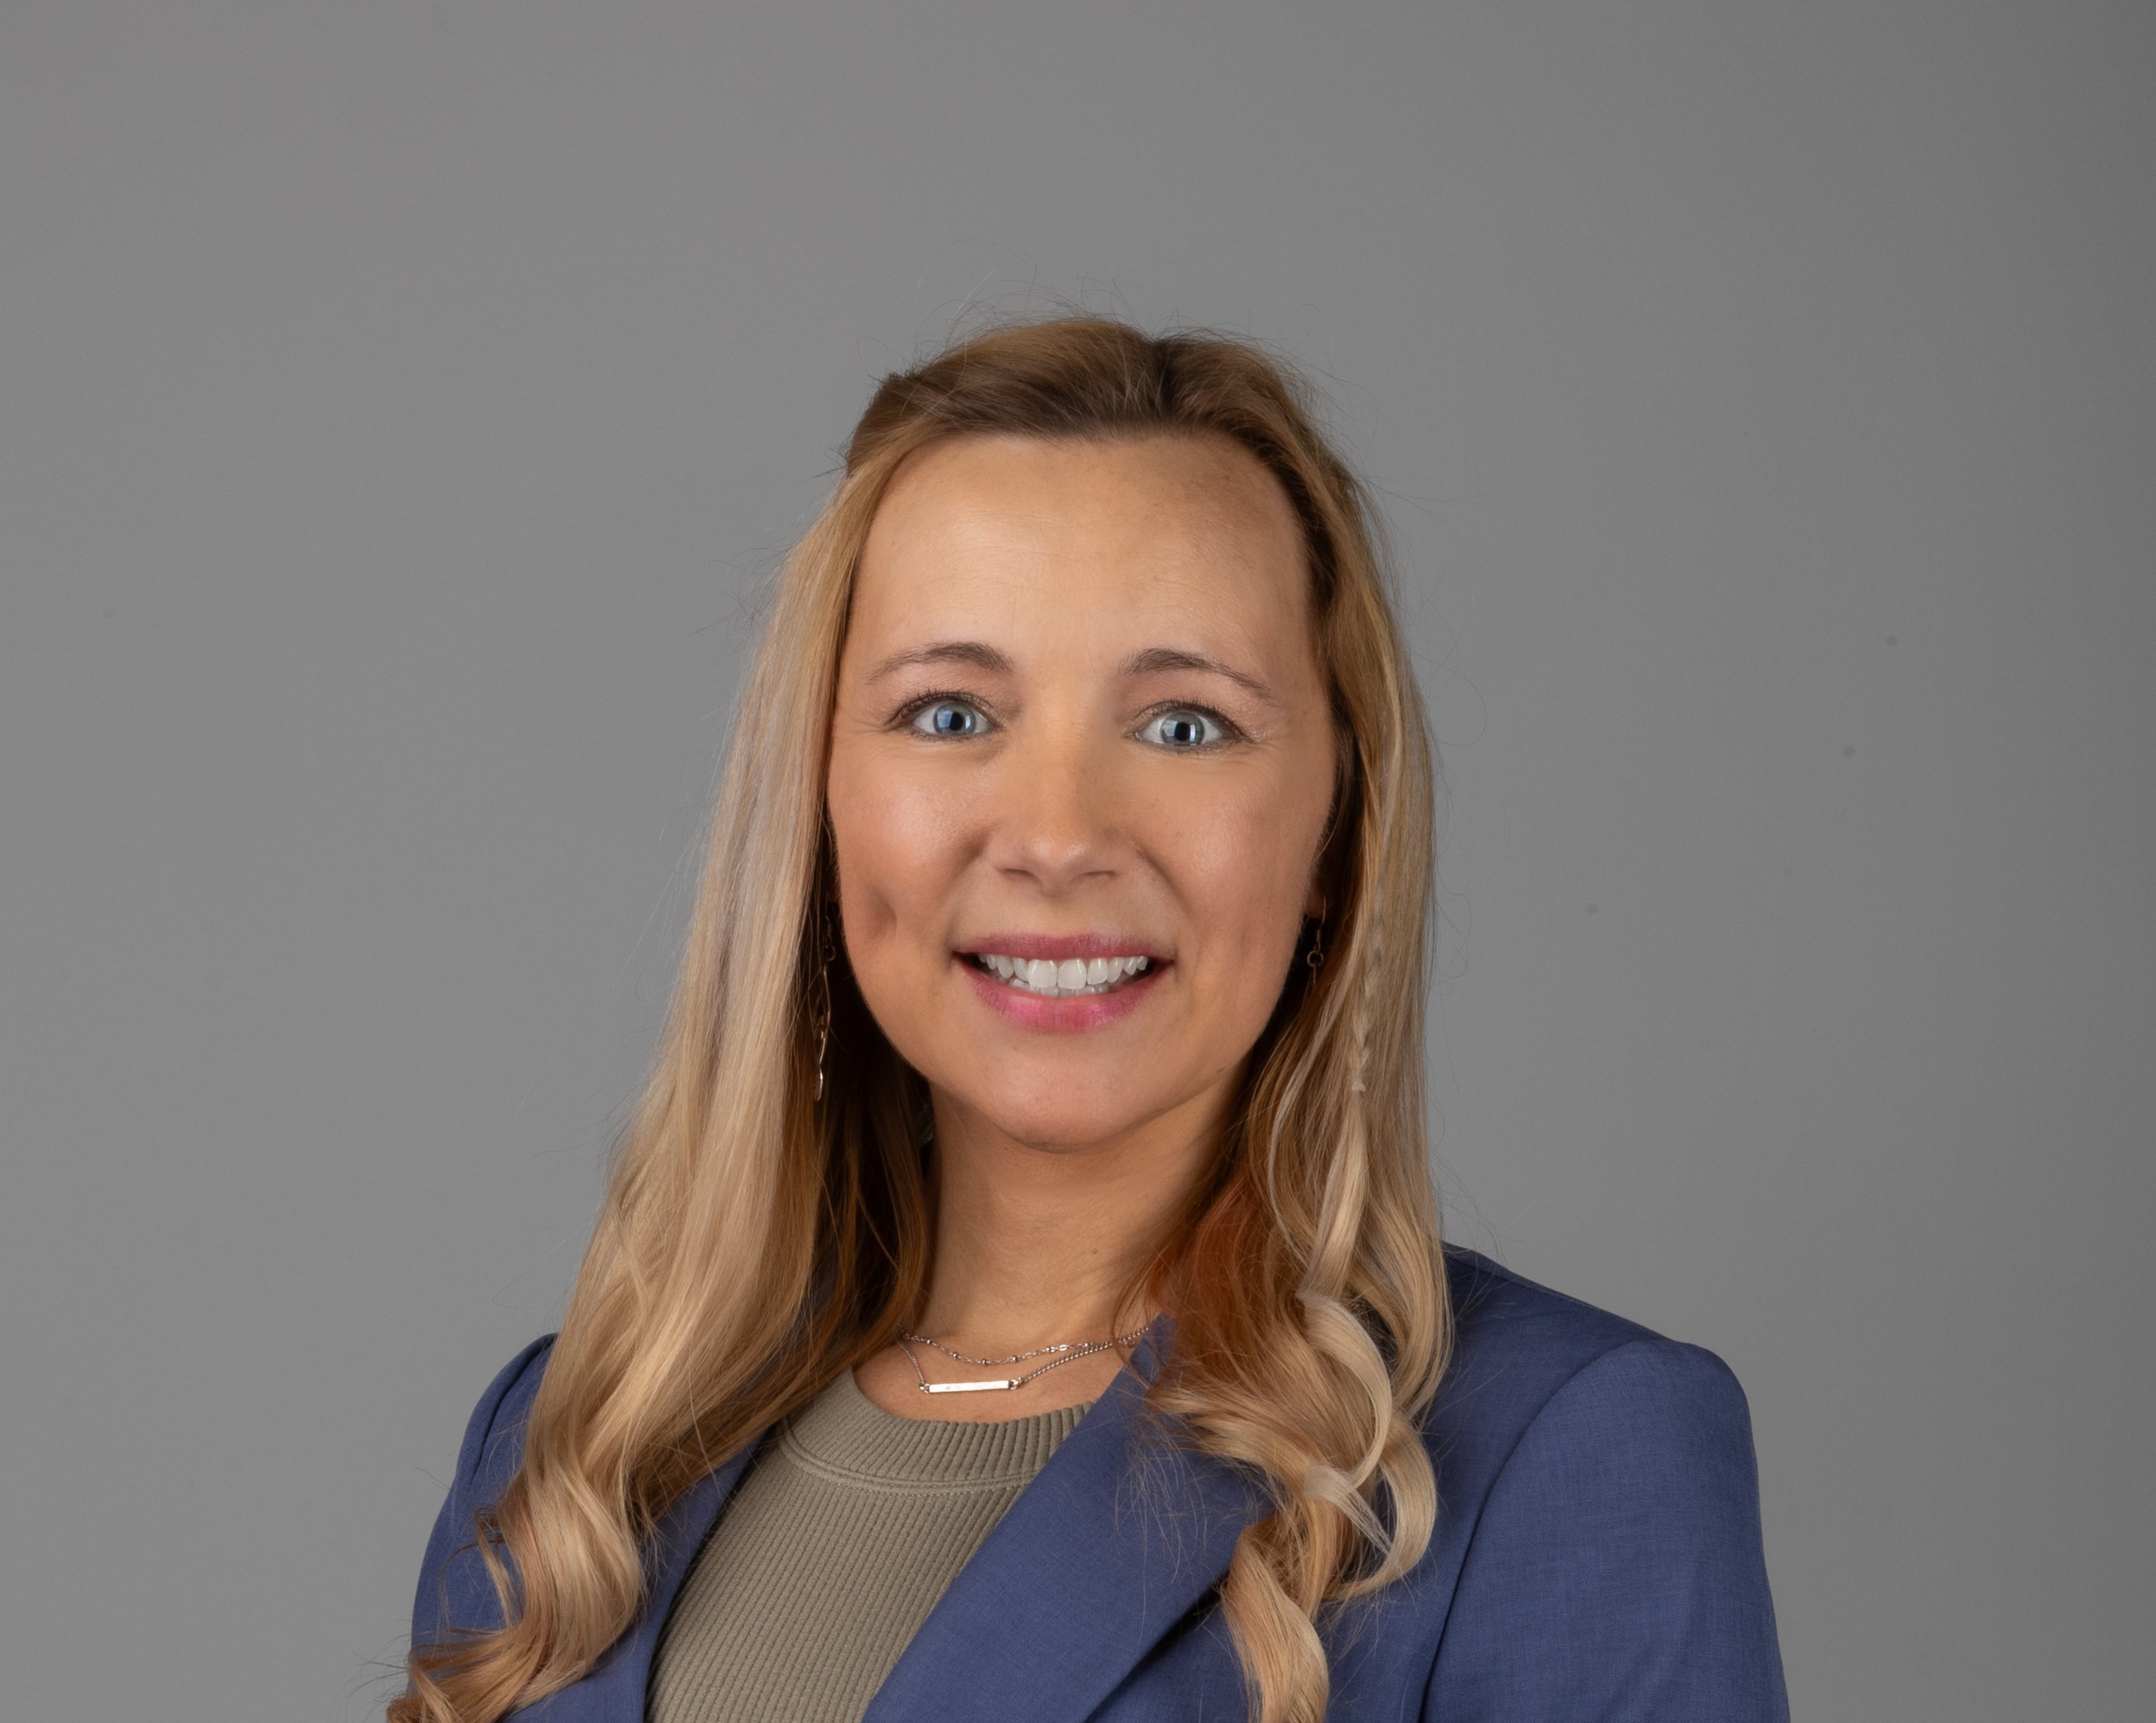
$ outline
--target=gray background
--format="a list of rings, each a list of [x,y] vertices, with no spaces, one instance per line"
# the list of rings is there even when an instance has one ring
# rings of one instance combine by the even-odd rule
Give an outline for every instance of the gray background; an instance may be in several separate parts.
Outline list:
[[[1447,765],[1442,977],[1430,1056],[1453,1231],[1537,1276],[1726,1355],[1750,1390],[1792,1696],[1804,1720],[2143,1717],[2150,1586],[2153,695],[2152,11],[2080,4],[669,3],[8,0],[0,8],[0,1658],[11,1716],[360,1719],[383,1692],[419,1550],[470,1400],[509,1351],[553,1324],[595,1201],[601,1148],[635,1085],[669,987],[693,849],[762,576],[811,512],[870,382],[973,307],[1087,306],[1255,332],[1318,372],[1398,532],[1411,624]]]

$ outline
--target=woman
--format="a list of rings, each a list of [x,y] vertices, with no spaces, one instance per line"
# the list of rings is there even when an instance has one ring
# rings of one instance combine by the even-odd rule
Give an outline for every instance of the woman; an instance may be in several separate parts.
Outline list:
[[[670,1021],[557,1337],[513,1360],[480,1401],[424,1562],[400,1723],[957,1719],[1767,1719],[1784,1716],[1743,1397],[1720,1362],[1441,1247],[1427,1167],[1419,1072],[1433,773],[1419,700],[1381,579],[1364,496],[1276,364],[1244,344],[1076,319],[997,331],[884,382],[855,433],[835,495],[790,559],[741,708]]]

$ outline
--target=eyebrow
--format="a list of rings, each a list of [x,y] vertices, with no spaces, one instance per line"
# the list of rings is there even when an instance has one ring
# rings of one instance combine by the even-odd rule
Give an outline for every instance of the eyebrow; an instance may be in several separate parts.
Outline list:
[[[1010,674],[1012,667],[1007,657],[992,647],[979,642],[957,640],[935,643],[922,648],[897,654],[882,661],[867,679],[871,684],[906,668],[937,664],[967,664],[993,673]]]
[[[1269,685],[1258,678],[1214,658],[1183,649],[1157,647],[1145,649],[1125,661],[1123,674],[1132,676],[1178,670],[1199,671],[1220,676],[1265,702],[1276,706],[1281,703]]]
[[[1270,685],[1255,676],[1208,655],[1184,649],[1161,646],[1145,649],[1125,660],[1120,674],[1132,677],[1177,671],[1195,671],[1219,675],[1271,705],[1282,704]],[[1004,654],[983,642],[952,639],[896,654],[882,661],[867,679],[871,684],[905,669],[932,664],[964,664],[995,674],[1011,674],[1012,663]]]

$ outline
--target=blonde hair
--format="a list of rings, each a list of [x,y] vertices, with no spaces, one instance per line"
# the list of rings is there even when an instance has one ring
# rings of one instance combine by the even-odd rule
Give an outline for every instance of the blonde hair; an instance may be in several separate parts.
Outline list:
[[[1259,1723],[1317,1723],[1329,1689],[1319,1623],[1329,1607],[1393,1581],[1421,1556],[1436,1514],[1435,1477],[1416,1429],[1446,1361],[1451,1326],[1424,1131],[1421,1063],[1434,768],[1421,707],[1388,598],[1365,492],[1324,438],[1293,376],[1250,344],[1198,332],[1152,338],[1117,321],[1075,317],[993,329],[883,382],[854,433],[834,494],[788,558],[740,705],[676,991],[651,1079],[619,1141],[609,1187],[529,1419],[520,1469],[479,1531],[507,1625],[414,1652],[390,1723],[486,1723],[578,1679],[644,1606],[639,1546],[669,1506],[701,1477],[893,1338],[924,1295],[932,1254],[924,1083],[899,1059],[834,962],[827,1100],[814,1098],[819,909],[830,885],[821,775],[854,573],[874,512],[901,462],[934,440],[985,433],[1091,440],[1176,433],[1230,438],[1275,474],[1293,505],[1306,542],[1317,644],[1334,701],[1342,768],[1322,872],[1327,961],[1290,977],[1208,1177],[1147,1265],[1142,1291],[1173,1314],[1173,1342],[1147,1395],[1162,1435],[1239,1465],[1267,1489],[1272,1511],[1243,1532],[1219,1593]]]

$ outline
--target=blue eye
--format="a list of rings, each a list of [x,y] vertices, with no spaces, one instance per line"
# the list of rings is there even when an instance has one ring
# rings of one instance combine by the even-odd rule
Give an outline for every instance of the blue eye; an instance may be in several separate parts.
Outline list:
[[[980,734],[987,729],[985,720],[977,709],[963,701],[946,699],[934,701],[915,714],[910,726],[916,732],[939,736],[969,736]]]
[[[1189,749],[1206,746],[1224,738],[1221,725],[1201,712],[1189,709],[1177,709],[1162,714],[1152,720],[1139,731],[1140,738],[1172,748]]]

